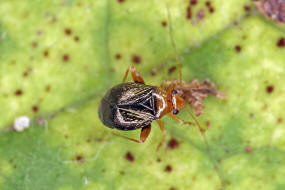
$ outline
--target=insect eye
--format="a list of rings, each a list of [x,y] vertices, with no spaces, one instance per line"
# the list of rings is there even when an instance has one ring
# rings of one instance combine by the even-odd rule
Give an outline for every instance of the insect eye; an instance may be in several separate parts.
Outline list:
[[[172,92],[172,96],[173,95],[177,94],[177,90],[172,90],[171,94]]]
[[[173,109],[173,114],[175,115],[179,113],[179,110],[177,109]]]

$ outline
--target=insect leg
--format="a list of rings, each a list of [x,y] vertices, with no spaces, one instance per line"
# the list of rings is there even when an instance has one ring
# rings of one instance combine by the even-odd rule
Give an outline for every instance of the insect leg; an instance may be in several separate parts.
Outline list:
[[[175,115],[171,113],[169,113],[168,116],[172,118],[174,120],[180,123],[181,124],[191,125],[196,126],[196,124],[192,122],[186,121],[185,121],[181,119]]]
[[[161,120],[157,120],[157,124],[158,123],[160,128],[163,133],[163,137],[162,138],[157,146],[156,150],[159,151],[160,147],[161,147],[165,140],[166,135],[166,131],[164,127],[164,125]]]
[[[141,129],[140,140],[140,142],[145,142],[145,141],[149,135],[151,130],[151,125],[148,126]]]
[[[119,137],[124,138],[131,141],[138,143],[144,143],[147,138],[148,137],[151,130],[151,125],[148,126],[143,128],[142,129],[140,135],[140,140],[135,139],[118,134],[114,133],[112,134],[115,135]]]
[[[129,71],[131,71],[132,79],[133,77],[134,82],[139,83],[145,84],[143,79],[139,73],[135,68],[134,66],[130,66],[126,71],[125,75],[123,79],[123,83],[125,82],[128,75]]]

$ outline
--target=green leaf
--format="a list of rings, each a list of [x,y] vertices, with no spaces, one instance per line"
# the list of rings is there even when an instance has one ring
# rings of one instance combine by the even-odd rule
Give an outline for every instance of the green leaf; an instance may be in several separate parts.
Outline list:
[[[285,36],[285,29],[283,25],[277,24],[258,14],[254,5],[248,0],[234,1],[198,1],[191,6],[191,19],[187,19],[187,10],[191,1],[137,1],[123,0],[79,1],[71,0],[61,1],[16,0],[0,2],[0,181],[0,188],[4,190],[26,189],[57,190],[126,189],[242,189],[284,189],[285,166],[283,113],[285,102],[283,85],[285,78],[284,71],[285,47],[280,42]],[[196,119],[207,130],[203,134],[195,127],[178,124],[169,118],[163,117],[162,120],[167,130],[166,140],[158,152],[156,148],[163,136],[155,121],[150,136],[144,144],[137,144],[112,135],[112,131],[129,137],[138,138],[139,131],[116,131],[103,126],[97,115],[99,101],[109,88],[121,82],[127,67],[134,65],[141,74],[147,84],[159,86],[163,80],[170,80],[178,77],[177,71],[169,75],[168,69],[177,64],[175,52],[171,43],[170,36],[174,39],[179,58],[184,63],[182,68],[183,80],[190,81],[196,78],[202,80],[207,78],[216,84],[217,88],[226,95],[225,101],[210,96],[204,103],[204,114]],[[32,119],[30,127],[22,132],[18,132],[12,129],[14,120],[20,116],[27,116]],[[181,110],[179,117],[191,122],[191,117],[186,110]],[[169,31],[169,23],[173,29],[172,36]],[[250,6],[251,11],[246,11],[244,6]],[[168,16],[168,8],[170,13],[171,21]]]

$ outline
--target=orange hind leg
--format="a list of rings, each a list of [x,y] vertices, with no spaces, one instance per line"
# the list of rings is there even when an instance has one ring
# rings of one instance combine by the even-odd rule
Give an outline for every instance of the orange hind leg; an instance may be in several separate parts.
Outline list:
[[[113,135],[123,138],[124,138],[131,141],[138,143],[144,143],[148,136],[149,136],[151,129],[151,125],[148,126],[141,129],[140,138],[140,140],[135,139],[118,134],[114,133],[113,134]]]

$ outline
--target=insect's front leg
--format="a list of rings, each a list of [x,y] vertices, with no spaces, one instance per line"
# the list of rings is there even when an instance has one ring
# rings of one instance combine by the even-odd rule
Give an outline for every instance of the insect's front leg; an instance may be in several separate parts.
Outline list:
[[[175,115],[174,115],[171,113],[169,113],[168,116],[172,118],[174,120],[181,124],[191,125],[196,126],[195,123],[187,121],[185,121],[181,119]]]
[[[130,66],[126,71],[125,75],[123,79],[123,83],[125,82],[128,75],[129,71],[131,71],[132,79],[133,77],[134,82],[139,83],[145,84],[143,79],[139,73],[135,68],[134,66]]]

